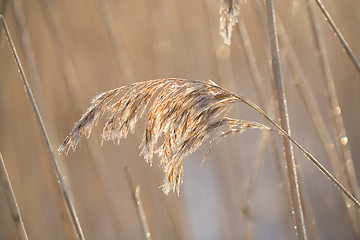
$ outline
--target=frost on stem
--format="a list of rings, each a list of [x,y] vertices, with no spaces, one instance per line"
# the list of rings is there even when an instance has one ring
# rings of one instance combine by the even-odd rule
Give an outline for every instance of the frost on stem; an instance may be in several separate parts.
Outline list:
[[[141,145],[143,158],[152,165],[153,155],[159,155],[160,163],[165,173],[165,178],[162,186],[164,193],[168,194],[171,190],[179,192],[180,183],[182,182],[183,164],[184,157],[197,150],[204,141],[211,136],[215,141],[230,134],[241,132],[248,129],[256,128],[270,130],[267,126],[254,122],[229,118],[226,114],[234,102],[243,102],[243,98],[239,97],[211,82],[205,82],[196,80],[174,79],[160,79],[137,83],[105,92],[98,95],[92,101],[92,105],[76,124],[71,132],[64,140],[58,150],[67,153],[70,149],[75,150],[82,135],[89,137],[92,129],[103,115],[107,115],[107,120],[103,129],[102,136],[103,140],[111,140],[118,143],[121,138],[125,138],[129,132],[133,133],[138,119],[145,115],[145,128]],[[114,99],[122,93],[118,100]]]
[[[238,0],[221,0],[219,9],[220,15],[219,32],[221,37],[222,37],[224,44],[230,46],[231,42],[231,37],[233,28],[238,21],[238,17],[240,13],[240,6]]]

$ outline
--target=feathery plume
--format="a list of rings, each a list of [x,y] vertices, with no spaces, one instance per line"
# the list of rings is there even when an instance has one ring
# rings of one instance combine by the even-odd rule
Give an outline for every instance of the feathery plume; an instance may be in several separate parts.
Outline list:
[[[141,145],[143,158],[151,165],[154,155],[159,155],[160,163],[165,173],[165,180],[162,186],[164,193],[168,194],[171,190],[179,192],[180,183],[182,182],[183,164],[184,157],[197,150],[204,141],[212,135],[217,140],[232,133],[241,132],[248,129],[255,128],[270,130],[270,128],[262,124],[243,120],[239,120],[226,117],[226,114],[234,102],[243,102],[242,98],[220,87],[211,81],[205,82],[196,80],[174,79],[175,78],[145,81],[122,87],[99,94],[92,101],[92,105],[76,124],[71,132],[62,143],[59,149],[67,154],[70,149],[75,150],[82,135],[89,137],[93,128],[105,113],[108,117],[102,135],[103,140],[110,140],[119,143],[121,138],[126,138],[129,132],[133,133],[138,119],[143,117],[147,108],[145,129]],[[115,97],[123,92],[122,97],[116,101]],[[161,145],[157,146],[160,140]]]

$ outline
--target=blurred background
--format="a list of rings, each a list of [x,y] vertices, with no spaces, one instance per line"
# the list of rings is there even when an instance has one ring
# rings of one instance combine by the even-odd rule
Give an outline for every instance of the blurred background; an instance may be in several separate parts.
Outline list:
[[[246,97],[268,111],[272,96],[271,72],[269,66],[267,29],[263,22],[266,16],[262,0],[247,1],[241,4],[241,22],[245,24],[254,53],[261,82],[260,89],[254,85],[253,77],[243,42],[244,32],[240,33],[238,26],[234,26],[231,47],[224,45],[219,34],[219,0],[91,0],[79,1],[31,0],[0,0],[0,8],[12,36],[49,135],[54,152],[90,104],[90,100],[98,93],[138,81],[171,77],[205,80],[209,79],[235,93]],[[143,128],[140,121],[134,134],[117,144],[105,141],[101,148],[101,130],[104,123],[100,121],[89,139],[81,139],[79,148],[67,156],[55,154],[65,182],[70,192],[86,239],[144,239],[142,228],[123,167],[127,166],[133,183],[141,187],[140,194],[153,239],[296,239],[292,218],[280,136],[275,135],[262,145],[262,132],[253,130],[226,138],[213,147],[204,164],[200,166],[209,145],[205,145],[184,160],[184,178],[179,197],[174,193],[165,196],[159,187],[163,180],[163,174],[157,163],[150,167],[139,154]],[[337,171],[346,183],[347,169],[351,179],[360,178],[360,107],[360,75],[342,48],[317,6],[313,6],[315,16],[324,37],[339,103],[339,108],[329,108],[329,101],[315,44],[306,2],[277,0],[275,4],[279,31],[280,20],[285,30],[280,38],[280,52],[284,60],[283,69],[292,135],[299,142],[333,173]],[[18,203],[29,239],[76,239],[45,143],[28,99],[2,27],[0,37],[0,147]],[[339,190],[304,157],[300,151],[294,150],[298,166],[308,234],[313,239],[359,239],[359,217],[353,205],[347,206]],[[324,4],[356,55],[360,57],[360,1],[324,0]],[[0,239],[18,239],[2,188],[0,194]],[[311,119],[315,112],[309,113],[303,100],[312,95],[324,121],[320,124],[330,137],[323,145]],[[266,123],[254,111],[245,106],[236,105],[229,116]],[[339,138],[334,132],[332,110],[342,114],[347,135],[342,137],[342,147],[338,148]],[[307,81],[310,90],[301,95],[299,82]],[[337,170],[330,165],[328,151],[339,164]],[[341,148],[350,149],[353,161],[347,156],[344,160]],[[298,62],[294,65],[294,56]]]

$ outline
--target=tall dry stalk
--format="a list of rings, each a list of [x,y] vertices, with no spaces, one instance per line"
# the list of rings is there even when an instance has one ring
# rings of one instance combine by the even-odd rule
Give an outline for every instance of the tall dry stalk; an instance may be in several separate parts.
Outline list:
[[[346,132],[339,102],[335,85],[334,80],[331,69],[329,59],[325,45],[325,42],[314,14],[313,6],[309,0],[306,0],[308,13],[311,21],[311,25],[314,37],[316,47],[316,51],[319,52],[319,56],[321,71],[323,76],[324,84],[326,87],[329,106],[328,108],[329,114],[331,117],[334,128],[334,133],[336,137],[336,141],[335,142],[340,153],[341,159],[350,182],[350,187],[355,197],[360,198],[360,190],[358,181],[355,170],[351,152],[349,146]],[[358,228],[358,234],[360,234],[359,230]]]
[[[12,40],[11,36],[6,24],[4,17],[0,14],[0,19],[3,27],[14,58],[19,72],[24,84],[25,90],[29,99],[39,125],[46,144],[46,147],[49,153],[61,191],[62,195],[63,196],[72,221],[75,229],[76,234],[79,239],[85,239],[83,233],[78,217],[66,186],[64,182],[63,177],[56,159],[44,124],[37,105],[26,77],[14,44]]]
[[[316,239],[317,234],[316,231],[315,223],[312,218],[311,220],[310,218],[312,210],[311,208],[312,208],[310,204],[309,203],[309,198],[306,190],[302,190],[302,198],[306,221],[313,224],[310,224],[310,230],[309,234],[311,238],[312,239]],[[259,1],[253,1],[255,11],[260,23],[261,28],[265,45],[268,45],[265,43],[270,42],[270,38],[268,34],[266,32],[266,24],[263,12],[261,9]],[[284,59],[287,54],[287,49],[292,47],[288,44],[282,44],[281,39],[284,35],[281,31],[281,21],[277,14],[275,14],[277,19],[276,23],[278,23],[277,27],[280,27],[280,29],[278,33],[282,47],[281,52],[282,52],[281,57]],[[293,19],[296,12],[292,9],[297,5],[296,1],[292,1],[292,5],[291,7],[292,11],[291,13],[292,19]],[[267,59],[271,59],[269,51],[266,51]],[[286,179],[286,177],[281,175],[280,179]],[[272,65],[270,61],[268,62],[271,69]],[[252,191],[250,190],[249,189],[250,196],[252,195]],[[255,184],[253,182],[249,187]],[[252,178],[252,180],[254,179],[256,178]],[[301,185],[305,187],[307,186]],[[282,172],[279,173],[282,174]]]
[[[287,59],[291,70],[294,72],[294,83],[304,103],[318,135],[322,144],[335,175],[347,189],[352,190],[348,176],[345,171],[342,170],[340,160],[334,147],[332,147],[333,142],[324,120],[314,96],[313,91],[305,74],[301,67],[296,54],[290,43],[290,40],[286,31],[279,18],[278,22],[280,41],[283,47],[287,49],[282,52],[286,52],[282,57]],[[357,228],[358,222],[356,214],[356,208],[345,195],[343,197],[349,214],[354,227]]]
[[[256,90],[257,96],[259,100],[261,106],[265,107],[265,100],[268,95],[269,95],[267,91],[266,93],[266,88],[264,88],[264,83],[261,79],[260,72],[255,56],[246,26],[242,16],[240,13],[241,9],[239,8],[238,24],[237,24],[244,49],[245,54],[247,62],[248,62],[252,78],[253,83]]]
[[[9,178],[3,158],[1,152],[0,153],[0,180],[9,208],[19,239],[22,240],[27,240],[28,238],[20,212],[14,192]]]
[[[263,131],[260,136],[256,144],[257,148],[257,153],[253,161],[253,165],[249,182],[245,196],[246,196],[243,206],[243,214],[241,219],[242,223],[245,217],[247,221],[242,225],[244,226],[243,237],[246,240],[249,235],[250,224],[249,222],[252,209],[253,196],[260,176],[260,172],[264,163],[263,160],[266,148],[273,149],[273,153],[277,166],[281,181],[286,181],[285,175],[283,174],[282,167],[282,163],[280,159],[279,154],[275,146],[275,136],[267,132]],[[274,98],[273,94],[266,90],[266,83],[261,79],[259,67],[257,63],[252,45],[245,22],[241,13],[241,8],[239,7],[237,19],[238,21],[237,25],[239,30],[241,41],[243,46],[246,59],[248,63],[251,74],[251,79],[255,88],[260,105],[267,108],[267,109],[271,116],[275,112],[274,105],[274,101],[270,101],[267,105],[265,99],[268,99],[271,95],[270,99],[273,100]]]
[[[270,39],[270,44],[272,56],[271,60],[273,69],[273,76],[275,84],[275,90],[278,102],[280,118],[280,125],[284,130],[290,134],[290,126],[287,109],[285,93],[280,60],[278,43],[275,20],[273,1],[271,0],[266,0],[268,23]],[[297,233],[299,239],[307,239],[306,231],[302,207],[301,199],[296,167],[296,164],[293,152],[292,146],[289,140],[284,135],[283,140],[284,157],[286,162],[288,179],[290,190],[291,201],[293,210],[293,214],[295,219],[295,229]]]
[[[320,9],[324,16],[326,20],[329,24],[333,30],[335,34],[338,38],[342,46],[346,52],[356,68],[359,73],[360,73],[360,63],[353,51],[343,36],[328,12],[325,7],[322,3],[321,0],[315,0],[316,3]]]
[[[345,187],[351,189],[349,183],[349,182],[341,172],[340,163],[335,150],[331,145],[332,141],[329,133],[325,126],[324,121],[322,117],[312,92],[311,88],[306,81],[305,75],[301,68],[294,50],[290,44],[290,38],[281,23],[280,19],[277,15],[278,20],[279,34],[280,40],[282,47],[282,57],[288,59],[290,67],[293,71],[295,75],[295,85],[306,106],[313,121],[316,130],[327,154],[328,159],[330,162],[335,172],[335,176],[340,180]],[[262,32],[265,32],[264,23],[264,19],[260,5],[258,1],[253,1],[256,12],[262,27]],[[351,208],[346,208],[350,215],[356,217],[356,209],[349,207]],[[349,196],[344,195],[344,199],[346,203],[346,206],[348,206],[350,201]],[[357,225],[357,221],[352,221],[354,227]],[[354,220],[357,218],[350,217]],[[264,39],[268,39],[266,35]]]
[[[56,15],[53,8],[51,6],[51,1],[47,0],[42,0],[44,7],[44,12],[46,23],[49,27],[53,39],[57,46],[56,50],[58,55],[59,62],[65,84],[69,91],[69,96],[75,108],[76,112],[80,114],[81,110],[80,106],[83,99],[83,93],[76,89],[81,89],[79,77],[78,76],[74,65],[74,61],[71,57],[71,52],[65,43],[63,35],[61,35],[59,23],[56,20]],[[109,213],[117,233],[119,239],[121,235],[119,223],[120,221],[119,214],[113,209],[118,209],[115,197],[118,192],[113,186],[112,181],[109,176],[107,166],[103,164],[105,158],[103,154],[100,150],[98,141],[95,139],[90,139],[87,143],[89,146],[91,159],[94,163],[105,193],[107,205],[110,206]],[[126,79],[131,76],[132,71],[124,66],[127,66],[121,64],[126,63],[126,57],[122,56],[118,63],[120,69],[126,68],[127,69],[127,72],[123,72],[123,79]],[[113,34],[109,24],[105,22],[106,29],[109,35]],[[114,47],[115,42],[112,42],[112,47]],[[107,17],[104,16],[106,22]],[[115,37],[112,41],[116,41]]]
[[[47,131],[51,139],[57,138],[56,134],[55,136],[54,126],[49,119],[49,109],[48,103],[45,99],[43,87],[41,84],[40,74],[39,73],[34,49],[33,49],[30,35],[29,31],[27,27],[27,21],[24,12],[23,3],[19,0],[12,0],[11,4],[14,14],[17,29],[20,35],[20,43],[19,47],[23,53],[24,59],[23,63],[28,71],[28,76],[30,80],[31,78],[32,90],[37,100],[38,106],[42,114],[43,120],[47,125]],[[65,164],[61,166],[63,176],[67,175],[67,169]],[[72,238],[74,233],[70,230],[64,232],[67,234],[67,238]],[[73,228],[71,220],[70,222],[66,222],[66,227]],[[66,206],[61,204],[62,211],[67,212]],[[57,159],[58,162],[62,162],[63,159],[60,155]],[[60,202],[59,203],[63,201],[60,195],[60,197],[56,199]]]
[[[149,226],[145,212],[140,195],[140,186],[138,185],[135,187],[127,166],[126,165],[123,167],[126,177],[128,186],[135,206],[141,223],[144,236],[144,239],[149,240],[153,239],[152,238]]]
[[[197,37],[201,34],[194,35],[196,34],[189,35],[191,34],[193,29],[190,27],[194,27],[193,25],[189,27],[187,25],[186,21],[183,22],[185,22],[182,26],[182,27],[175,23],[178,23],[178,19],[174,20],[174,16],[175,14],[176,16],[177,12],[174,14],[173,8],[169,9],[169,4],[164,4],[163,5],[164,1],[160,1],[161,4],[156,4],[156,6],[152,8],[146,7],[146,9],[145,10],[143,6],[138,6],[141,7],[134,12],[138,12],[137,13],[141,12],[141,15],[147,14],[149,15],[148,19],[153,18],[154,11],[156,14],[158,19],[159,18],[164,18],[164,22],[169,22],[169,25],[165,25],[167,26],[171,26],[176,34],[175,33],[170,36],[166,34],[170,34],[167,31],[166,33],[164,37],[166,41],[166,43],[169,43],[170,47],[166,49],[162,49],[162,50],[169,51],[174,51],[174,52],[166,56],[169,56],[169,58],[172,58],[173,54],[176,56],[177,63],[180,63],[175,65],[178,69],[179,68],[178,66],[182,66],[182,62],[186,62],[188,64],[189,61],[186,61],[186,60],[182,55],[186,55],[185,51],[181,51],[184,53],[182,54],[180,52],[180,57],[179,54],[179,45],[181,48],[182,44],[181,46],[182,41],[177,40],[183,38],[181,37],[187,38],[188,44],[190,44],[185,46],[189,49],[192,47],[189,47],[192,40],[193,40],[192,37]],[[83,32],[87,33],[86,31],[89,29],[96,29],[97,24],[96,26],[94,23],[99,20],[99,16],[101,16],[101,12],[99,7],[95,4],[97,2],[93,2],[93,3],[85,8],[85,11],[90,10],[89,18],[85,18],[86,15],[82,16],[80,11],[76,11],[78,6],[73,7],[72,9],[72,4],[68,5],[61,5],[65,7],[63,8],[55,8],[58,9],[52,13],[55,13],[57,17],[64,16],[64,14],[71,14],[64,18],[66,18],[74,16],[74,20],[84,20],[88,19],[90,20],[86,26],[82,25],[80,21],[79,23],[74,21],[73,23],[82,30],[86,30]],[[139,78],[144,79],[148,78],[151,73],[146,73],[147,69],[142,66],[141,63],[148,63],[147,68],[148,66],[151,70],[155,64],[153,64],[155,58],[152,56],[147,56],[152,54],[145,54],[143,60],[145,62],[140,62],[136,61],[136,56],[131,56],[133,60],[133,63],[141,70],[137,73],[141,75],[144,71],[144,75],[143,76]],[[201,72],[198,68],[192,67],[197,70],[190,73],[190,69],[189,72],[184,73],[183,71],[177,71],[176,75],[177,74],[187,76],[195,76],[199,77],[200,76],[196,74],[202,74],[203,78],[205,78],[204,74],[211,75],[211,78],[215,78],[217,81],[221,79],[222,82],[223,80],[225,84],[229,84],[225,81],[230,78],[228,77],[223,77],[217,78],[210,74],[213,72],[206,71],[206,73],[199,73]],[[226,63],[230,62],[230,59],[235,61],[233,61],[234,66],[236,66],[236,70],[241,69],[243,66],[236,65],[234,64],[241,62],[238,60],[242,60],[242,54],[241,57],[237,51],[231,53],[230,57],[228,62],[227,60]],[[197,25],[201,26],[205,23],[199,21],[199,17],[196,13],[197,11],[196,10],[194,15],[193,12],[185,12],[185,11],[179,16],[184,16],[184,13],[187,13],[186,18],[187,19],[191,18]],[[244,12],[246,16],[250,18],[251,19],[246,19],[244,20],[249,21],[245,23],[248,24],[250,33],[252,34],[256,34],[256,30],[258,30],[254,25],[253,27],[251,20],[252,20],[252,16],[250,16],[250,14]],[[95,59],[97,51],[96,46],[98,45],[92,44],[94,43],[90,41],[88,42],[90,43],[86,42],[90,46],[92,50],[95,50],[95,54],[92,55],[90,51],[83,49],[89,54],[86,59]],[[86,85],[88,90],[91,89],[91,78],[85,77],[87,76],[85,73],[84,77],[83,77],[79,78],[80,83],[82,82],[84,83],[81,83]],[[65,37],[64,39],[68,40],[67,43],[68,50],[72,49],[68,46],[72,46],[77,43],[76,40],[78,40],[72,36],[75,34],[71,34],[67,35],[72,37],[67,38]],[[40,41],[42,34],[39,39],[37,35],[37,34],[36,30],[35,32],[31,32],[31,36],[35,39],[32,40],[38,40],[33,42],[35,48],[33,49],[39,49],[37,48],[39,41],[41,44],[44,42]],[[109,36],[105,35],[106,34],[105,29],[107,32],[106,26],[103,21],[99,21],[102,30],[104,30],[104,32],[98,31],[99,35],[104,35],[107,39],[108,42],[111,43],[111,39],[109,42]],[[146,47],[150,47],[150,51],[152,50],[151,48],[155,43],[154,39],[153,34],[144,34],[143,32],[141,36],[146,36],[151,35],[150,42],[149,40]],[[121,21],[122,23],[123,18],[119,17],[124,15],[119,12],[120,14],[116,15],[112,15],[114,16],[113,22],[114,20],[114,25],[119,23]],[[208,36],[207,36],[202,39],[201,40],[205,40],[206,38],[206,43],[204,42],[203,49],[213,53],[212,49],[209,49]],[[76,74],[80,77],[84,72],[83,65],[77,65],[76,70]],[[243,79],[245,81],[250,80],[248,74],[247,76],[247,72],[242,72],[241,75],[241,81],[239,77],[239,81],[242,86],[241,82]],[[107,79],[115,78],[115,79],[119,76],[110,75],[112,69],[110,67],[109,71],[109,75],[104,75],[100,77],[104,77]],[[62,25],[61,28],[60,34],[61,32],[65,33],[64,32],[68,33],[69,31],[67,30],[73,30],[70,28],[68,29],[68,26]],[[184,10],[188,10],[183,6],[189,6],[189,8],[194,9],[194,4],[191,4],[187,2],[184,2],[182,6]],[[232,29],[234,30],[233,35],[233,44],[235,41],[235,39],[239,40],[239,36],[237,32],[237,29]],[[37,29],[41,29],[42,25],[45,25],[45,32],[43,33],[51,32],[51,31],[46,24],[40,24]],[[165,33],[166,28],[161,25],[160,26],[161,30],[160,28],[154,35],[158,36],[158,32],[162,33],[164,32]],[[111,169],[111,163],[105,160],[102,164],[106,167],[104,168],[108,168],[110,166]],[[131,47],[136,47],[136,48],[140,47],[136,44],[133,45],[127,44],[128,48],[130,54],[131,50]],[[168,68],[169,70],[169,64],[165,61],[161,62],[165,64],[161,65],[164,69]],[[125,31],[127,32],[126,28],[126,24],[120,24],[121,26],[121,32]],[[38,60],[40,64],[43,57],[43,52],[41,52],[41,55],[39,54],[40,57],[35,59],[37,62]],[[57,51],[60,47],[58,46],[57,46],[55,42],[51,41],[51,46],[56,48]],[[79,91],[79,89],[75,89],[75,91],[78,91],[78,94],[86,94],[86,91],[84,90]],[[34,87],[33,89],[34,93],[37,100],[39,100],[39,96]],[[77,60],[78,55],[73,55],[73,51],[70,51],[71,54],[73,58],[73,60]],[[154,25],[158,26],[157,23],[159,22],[153,22],[149,24],[148,23],[148,27],[152,27],[152,25]],[[100,229],[101,228],[94,228],[90,231],[95,233],[99,231]],[[201,64],[206,65],[207,63],[207,58],[203,57],[204,61],[198,61],[200,62],[204,62]],[[50,82],[52,81],[49,77],[47,82],[51,85],[48,85],[48,87],[55,86]],[[131,34],[126,35],[132,38],[127,42],[131,42],[133,38],[137,38]],[[46,123],[48,132],[49,130],[50,130],[48,125],[52,123],[47,123],[46,119],[44,117],[44,122]],[[44,39],[47,39],[51,38],[51,34],[48,35],[44,34]],[[222,229],[223,231],[227,231],[233,228],[226,226],[227,227]],[[31,16],[32,12],[28,10],[27,10],[26,14],[29,14],[26,16]],[[85,184],[85,186],[92,186],[81,181],[80,180],[79,184]],[[116,56],[113,54],[111,55],[106,55],[106,57],[111,57],[115,60],[114,56]],[[118,206],[116,211],[114,208],[114,212],[118,213],[118,212],[121,206]],[[90,188],[95,191],[99,191],[99,188],[96,190],[95,186]],[[33,8],[36,10],[39,4],[35,4]],[[141,0],[143,1],[140,1],[140,5],[143,5],[146,1]],[[168,15],[164,15],[163,12],[165,12],[171,16],[171,18],[169,17],[168,19]],[[136,17],[137,21],[141,21],[141,23],[143,23],[141,18],[137,18]],[[253,140],[252,145],[256,145],[258,143],[254,141]],[[120,159],[117,160],[120,160],[113,163],[117,164],[120,161],[124,161]],[[120,193],[121,193],[121,187],[116,190]],[[41,113],[43,113],[41,105],[39,105]],[[220,161],[219,163],[224,165],[225,161]],[[58,61],[62,61],[57,57],[54,57],[57,58],[54,60]],[[197,42],[201,42],[203,45],[203,41],[201,41],[197,38]],[[86,199],[81,199],[84,197],[80,195],[80,199],[86,201]],[[91,77],[96,76],[98,75],[92,73]],[[187,31],[183,32],[182,29],[184,29],[184,26],[185,27]],[[169,48],[171,47],[175,45],[176,47],[175,49]],[[164,221],[163,219],[155,219],[158,221]],[[152,28],[148,31],[153,32],[154,28]],[[94,135],[90,141],[91,141],[95,140]],[[125,215],[120,215],[118,219],[122,219],[122,217],[120,217]],[[40,14],[41,16],[40,20],[43,20],[42,14]],[[91,151],[93,150],[91,143],[90,145]],[[262,47],[260,46],[259,46],[253,45],[257,48]],[[218,46],[217,41],[215,41],[215,45]],[[96,159],[101,162],[103,160],[99,158],[100,159]],[[32,23],[36,23],[36,21],[33,22],[33,20],[31,17]],[[92,163],[90,159],[89,165],[93,164]],[[168,1],[171,2],[173,6],[174,5],[173,1]],[[149,6],[153,4],[151,3],[147,3]],[[262,103],[260,107],[265,107]],[[261,132],[263,133],[267,133],[269,132],[263,131]],[[185,164],[190,163],[185,160]],[[211,4],[209,1],[209,6],[213,6]],[[230,194],[225,197],[229,198]],[[105,205],[107,204],[103,202],[102,202],[101,203]],[[96,11],[94,11],[94,10],[94,5],[96,9]],[[213,15],[209,15],[210,17],[214,17]],[[254,41],[253,44],[257,43],[258,42]],[[252,91],[248,93],[246,94],[251,94],[252,92]],[[225,179],[220,179],[218,180],[222,181]],[[231,192],[231,196],[235,195]],[[114,198],[116,196],[112,195],[110,195]],[[237,205],[233,203],[233,205],[229,205],[231,206]],[[191,213],[191,217],[193,217],[193,213]],[[252,158],[247,160],[252,161]],[[111,176],[108,171],[108,176]],[[235,222],[233,218],[232,220],[230,221]],[[39,101],[38,102],[38,104],[42,104]],[[112,183],[113,188],[114,187],[114,183]],[[157,40],[158,39],[156,36],[155,40]],[[49,57],[50,56],[47,56],[47,61]],[[50,136],[53,135],[49,132]],[[161,223],[159,222],[160,223],[156,225],[161,225]],[[67,23],[65,20],[63,23]],[[163,36],[162,35],[158,38],[163,37]],[[82,64],[85,61],[81,61]],[[30,76],[30,80],[33,80]],[[52,99],[51,97],[50,102],[47,103],[50,103]],[[78,101],[74,101],[76,105],[76,103]],[[227,161],[226,165],[229,165]],[[78,170],[74,169],[72,170],[76,171]],[[156,209],[156,206],[154,206],[154,209]],[[114,219],[110,220],[114,222]],[[116,11],[121,10],[120,8]],[[47,20],[43,21],[41,22],[47,22],[45,21]],[[312,74],[308,72],[307,74]],[[239,175],[236,175],[236,179],[237,177]],[[91,217],[90,215],[86,217]],[[124,233],[120,231],[123,235]],[[283,4],[281,3],[279,2],[279,4]],[[155,30],[157,30],[156,26]],[[49,36],[47,37],[45,38],[45,36]],[[221,63],[224,64],[226,62]],[[160,74],[158,75],[162,77]],[[246,88],[246,84],[244,84],[245,86]],[[44,90],[48,90],[50,89],[46,89]],[[143,51],[139,51],[142,52],[143,54]],[[102,185],[100,188],[103,187]],[[117,202],[116,200],[113,201]],[[331,209],[327,209],[330,210],[331,212]],[[123,6],[123,4],[120,5]],[[176,41],[173,40],[176,39]],[[64,95],[64,93],[61,94]],[[56,97],[56,95],[53,96]],[[45,115],[42,116],[45,117]],[[126,143],[129,144],[129,142]],[[58,160],[60,160],[59,157]],[[259,234],[261,234],[260,231]],[[0,1],[3,2],[5,1]],[[129,5],[124,5],[127,6]],[[60,9],[62,10],[57,10]],[[249,27],[251,26],[252,28]],[[31,27],[30,30],[32,29]],[[32,28],[35,29],[37,28]],[[101,40],[103,39],[102,37]],[[134,40],[137,41],[139,40]],[[219,59],[222,60],[224,59]],[[57,61],[56,64],[58,63]],[[260,66],[263,67],[265,66]],[[294,122],[293,125],[295,124]],[[234,159],[237,160],[239,159]],[[22,178],[24,177],[23,175]],[[170,198],[165,198],[168,199]],[[60,201],[62,200],[61,198]]]

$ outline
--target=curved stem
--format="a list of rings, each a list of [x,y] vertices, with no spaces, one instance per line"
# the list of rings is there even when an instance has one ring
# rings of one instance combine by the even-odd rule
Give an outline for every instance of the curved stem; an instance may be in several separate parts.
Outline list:
[[[359,209],[360,207],[360,202],[331,174],[316,158],[307,151],[296,141],[282,128],[276,123],[259,107],[255,104],[243,97],[238,97],[240,101],[252,108],[259,113],[265,118],[279,130],[279,133],[283,135],[293,143],[297,148],[301,150],[306,157],[312,162],[314,163],[316,167],[336,185]]]

